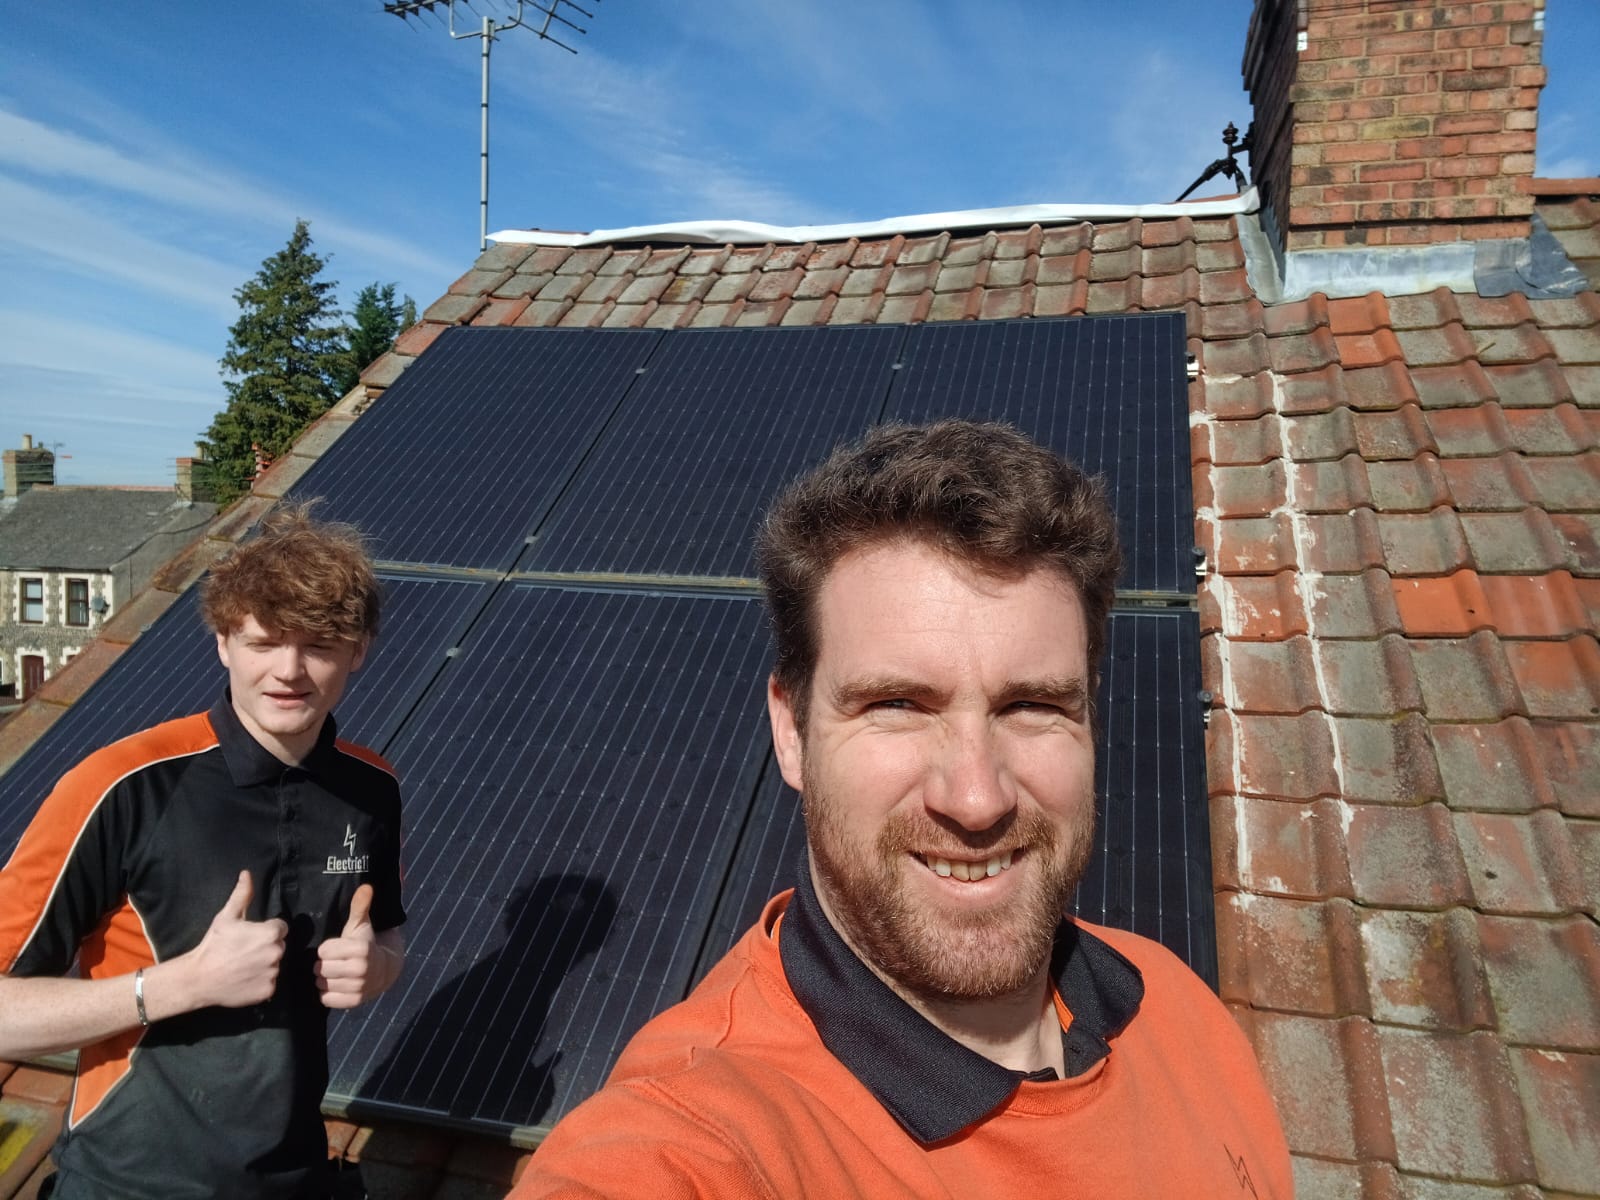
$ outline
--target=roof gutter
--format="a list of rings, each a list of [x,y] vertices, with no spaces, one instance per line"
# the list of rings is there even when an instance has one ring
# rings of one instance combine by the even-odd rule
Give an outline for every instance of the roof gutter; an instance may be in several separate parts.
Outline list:
[[[1040,204],[909,215],[875,221],[819,225],[781,226],[734,220],[676,222],[579,233],[509,230],[488,235],[496,243],[572,247],[641,242],[701,245],[801,244],[888,237],[892,235],[965,230],[982,230],[1092,222],[1225,216],[1256,212],[1260,205],[1254,187],[1235,197],[1180,204],[1123,205]]]

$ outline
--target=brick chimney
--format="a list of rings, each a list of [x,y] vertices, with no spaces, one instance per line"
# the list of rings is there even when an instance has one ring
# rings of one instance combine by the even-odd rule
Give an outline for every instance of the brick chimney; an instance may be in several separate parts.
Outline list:
[[[35,447],[31,434],[24,433],[22,449],[8,449],[3,452],[4,497],[13,499],[36,485],[54,485],[54,453],[45,447]]]
[[[1534,199],[1524,186],[1534,170],[1538,96],[1546,77],[1541,61],[1544,0],[1256,0],[1242,69],[1255,111],[1251,163],[1265,218],[1281,251],[1368,245],[1392,247],[1527,236]]]
[[[182,499],[192,502],[210,502],[215,500],[215,492],[206,472],[202,470],[196,479],[196,466],[206,464],[205,446],[197,444],[195,456],[189,457],[176,458],[176,491]]]

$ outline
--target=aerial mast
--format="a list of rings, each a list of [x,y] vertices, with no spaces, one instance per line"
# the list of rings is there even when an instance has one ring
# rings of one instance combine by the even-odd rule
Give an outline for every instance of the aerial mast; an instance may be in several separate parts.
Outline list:
[[[466,0],[386,0],[383,10],[404,20],[426,13],[432,15],[437,7],[446,7],[448,17],[448,30],[452,39],[461,40],[476,38],[481,39],[481,91],[480,186],[480,251],[487,248],[489,171],[490,52],[495,36],[522,27],[574,55],[578,51],[550,33],[552,25],[557,23],[582,35],[587,31],[559,13],[564,6],[592,21],[593,14],[569,0],[517,0],[514,12],[506,19],[498,21],[485,13],[476,31],[457,31],[455,16],[458,3],[471,7]]]

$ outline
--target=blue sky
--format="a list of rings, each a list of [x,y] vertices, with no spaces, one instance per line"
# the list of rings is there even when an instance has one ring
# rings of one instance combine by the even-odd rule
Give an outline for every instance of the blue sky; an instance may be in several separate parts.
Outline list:
[[[364,283],[391,280],[425,307],[471,264],[477,249],[479,42],[452,42],[439,20],[400,22],[374,0],[170,0],[162,6],[0,3],[7,38],[0,54],[0,444],[59,443],[59,482],[164,485],[225,398],[216,364],[238,309],[231,295],[305,218],[347,305]],[[1144,203],[1172,201],[1221,150],[1220,128],[1251,118],[1239,71],[1252,0],[581,0],[594,14],[574,56],[518,30],[495,44],[490,228],[591,229],[713,217],[798,225],[1035,202]],[[1584,82],[1600,49],[1600,1],[1549,0],[1538,173],[1554,177],[1600,174],[1600,92]],[[479,0],[479,11],[505,12],[504,0]]]

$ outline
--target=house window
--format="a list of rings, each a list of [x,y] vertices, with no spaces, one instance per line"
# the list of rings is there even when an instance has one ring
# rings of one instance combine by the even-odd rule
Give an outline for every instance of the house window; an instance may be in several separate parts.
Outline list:
[[[21,591],[20,602],[20,620],[24,623],[44,623],[44,580],[40,578],[31,578],[25,577],[20,580]]]
[[[89,622],[89,585],[86,579],[67,579],[66,584],[66,623],[70,626],[87,626]]]

